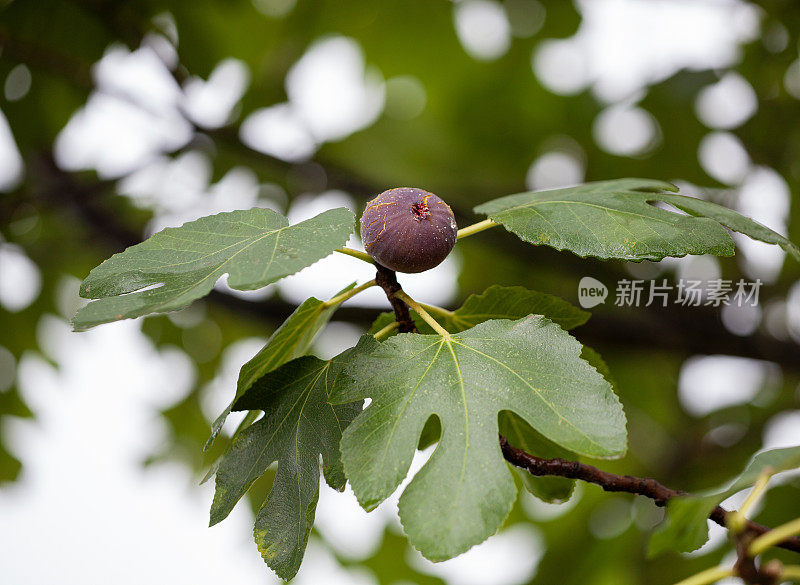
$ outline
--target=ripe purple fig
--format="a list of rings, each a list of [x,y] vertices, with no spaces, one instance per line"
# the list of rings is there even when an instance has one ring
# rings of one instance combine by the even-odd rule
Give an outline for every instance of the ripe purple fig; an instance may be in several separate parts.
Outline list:
[[[422,189],[402,187],[386,190],[368,203],[361,219],[361,237],[366,250],[373,259],[384,267],[400,272],[415,273],[426,271],[440,264],[451,251],[456,241],[457,227],[452,209],[439,197]]]

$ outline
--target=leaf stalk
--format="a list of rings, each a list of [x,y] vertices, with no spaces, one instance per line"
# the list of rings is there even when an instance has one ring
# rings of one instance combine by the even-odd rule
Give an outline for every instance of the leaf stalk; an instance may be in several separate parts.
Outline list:
[[[420,304],[410,297],[403,291],[400,290],[394,293],[394,296],[404,302],[413,310],[429,325],[439,334],[446,338],[450,338],[450,333],[443,328]]]
[[[377,284],[375,278],[369,281],[352,289],[335,296],[322,304],[324,308],[329,308],[339,304]]]
[[[703,571],[675,584],[678,585],[708,585],[724,578],[730,577],[734,575],[734,571],[730,568],[718,567],[714,567],[714,568]]]
[[[754,486],[744,502],[739,509],[729,514],[726,520],[729,529],[735,534],[739,534],[745,530],[747,522],[747,515],[752,508],[763,496],[767,487],[769,480],[773,473],[772,468],[766,467],[760,474]]]
[[[490,219],[487,219],[458,230],[456,239],[459,240],[499,225]]]
[[[377,341],[381,341],[386,338],[389,334],[400,326],[400,322],[394,321],[381,329],[373,335]]]
[[[352,249],[352,248],[343,247],[333,250],[336,252],[356,258],[370,264],[374,264],[373,259],[366,253],[359,250]]]
[[[800,533],[800,517],[787,523],[777,527],[758,537],[753,540],[748,551],[750,555],[754,557],[764,552],[769,548],[782,542]]]
[[[438,306],[423,303],[419,303],[421,307],[422,307],[426,310],[431,313],[438,314],[444,317],[452,317],[455,312]]]
[[[789,565],[782,568],[780,579],[784,580],[788,579],[789,580],[800,582],[800,565]]]

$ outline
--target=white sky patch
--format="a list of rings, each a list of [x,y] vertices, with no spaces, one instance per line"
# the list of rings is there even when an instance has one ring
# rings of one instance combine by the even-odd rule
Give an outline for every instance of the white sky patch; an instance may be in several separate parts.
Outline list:
[[[632,156],[642,154],[656,146],[660,134],[660,130],[656,121],[652,115],[643,108],[620,105],[615,105],[605,109],[596,117],[593,128],[593,133],[595,140],[600,147],[609,153],[622,156]]]
[[[758,12],[754,6],[739,0],[717,0],[705,2],[676,2],[669,0],[579,0],[578,5],[583,17],[580,27],[575,36],[564,40],[547,40],[534,50],[533,64],[536,75],[545,86],[559,94],[576,93],[591,86],[597,97],[608,102],[620,101],[632,95],[647,85],[659,82],[683,68],[698,70],[727,67],[737,62],[741,56],[740,45],[757,37],[760,26]]]
[[[266,343],[267,338],[259,338],[251,337],[237,340],[226,347],[221,358],[219,367],[214,378],[201,390],[201,408],[207,420],[215,420],[228,405],[235,396],[239,372],[242,366],[256,355]],[[232,433],[246,414],[235,412],[230,415],[223,428],[226,433]]]
[[[787,235],[788,223],[791,200],[791,192],[785,179],[776,171],[768,167],[759,166],[752,169],[745,178],[737,193],[736,207],[739,212],[755,220],[782,235]],[[774,282],[780,274],[786,254],[781,247],[754,240],[741,234],[734,234],[737,246],[743,253],[739,261],[745,274],[752,278],[759,278],[766,282]]]
[[[369,558],[376,552],[382,541],[387,522],[386,506],[369,513],[362,509],[348,484],[344,492],[338,492],[327,486],[323,480],[320,485],[320,497],[316,515],[315,527],[340,555],[353,560],[363,560]]]
[[[54,151],[57,163],[66,170],[96,169],[102,178],[119,178],[141,168],[164,153],[172,152],[186,145],[193,135],[193,129],[186,116],[202,127],[213,128],[222,126],[232,118],[237,104],[249,84],[249,73],[242,61],[227,59],[219,63],[207,81],[193,78],[187,82],[185,91],[177,83],[156,51],[160,45],[154,44],[155,40],[164,38],[151,36],[133,53],[121,45],[112,45],[91,69],[97,89],[82,108],[77,111],[56,138]]]
[[[79,289],[81,280],[70,274],[62,274],[59,278],[54,295],[55,304],[61,317],[67,320],[71,320],[79,308],[85,306],[89,301],[79,296]]]
[[[210,75],[207,81],[194,77],[187,81],[184,85],[185,96],[183,105],[183,109],[192,120],[200,126],[207,128],[217,128],[223,126],[230,120],[232,111],[246,91],[250,81],[250,73],[245,63],[237,59],[229,58],[218,63]]]
[[[682,407],[691,415],[699,417],[723,408],[748,402],[754,399],[768,380],[770,372],[769,363],[751,359],[719,355],[711,356],[695,356],[685,361],[681,369],[679,380],[679,397]]]
[[[712,255],[694,256],[689,255],[679,258],[670,258],[667,265],[674,267],[678,279],[687,280],[697,280],[702,281],[701,287],[702,291],[701,297],[705,299],[707,295],[708,281],[721,278],[721,267],[718,259]]]
[[[59,166],[68,171],[95,169],[102,178],[118,178],[139,168],[162,152],[172,151],[186,144],[192,136],[191,126],[177,111],[162,113],[145,110],[125,99],[96,92],[88,100],[85,106],[77,111],[58,135],[54,144],[54,155]]]
[[[709,530],[709,539],[697,550],[686,553],[679,553],[686,558],[693,558],[703,556],[716,550],[728,542],[728,531],[709,519],[707,523]]]
[[[589,67],[582,48],[577,42],[566,40],[545,40],[538,45],[534,51],[532,58],[532,68],[539,81],[550,91],[559,95],[570,95],[579,93],[584,90],[589,80]]]
[[[520,490],[520,496],[524,510],[528,517],[535,522],[547,522],[555,520],[563,516],[576,507],[582,496],[583,492],[583,484],[579,482],[575,484],[575,488],[570,499],[562,503],[551,503],[545,502],[529,493],[524,489]]]
[[[721,129],[732,129],[740,126],[753,116],[758,108],[758,101],[755,91],[747,80],[737,73],[730,72],[725,75],[715,84],[705,87],[699,94],[696,100],[695,109],[698,117],[708,128]]]
[[[17,186],[22,178],[23,170],[23,161],[16,144],[9,125],[2,111],[0,109],[0,192],[6,191],[10,191]]]
[[[722,307],[721,314],[721,318],[724,325],[728,330],[736,335],[743,336],[748,336],[754,333],[760,324],[762,319],[762,311],[760,305],[744,304],[740,306],[736,304],[730,304]]]
[[[378,585],[378,581],[369,570],[362,568],[343,568],[336,561],[332,554],[312,536],[306,550],[304,560],[296,578],[292,581],[292,585]]]
[[[151,111],[162,114],[169,114],[177,107],[181,99],[181,89],[159,57],[150,47],[142,47],[132,52],[122,45],[112,45],[92,68],[93,78],[99,91],[107,94],[129,99],[129,101]]]
[[[770,449],[800,446],[800,410],[780,412],[772,417],[767,423],[764,430],[763,439],[763,449]]]
[[[750,167],[750,158],[739,138],[729,132],[713,132],[706,135],[701,141],[698,148],[698,157],[703,170],[711,177],[723,183],[730,185],[739,184],[746,176]]]
[[[325,327],[313,343],[313,353],[322,359],[330,359],[349,348],[354,347],[357,343],[360,337],[364,332],[362,328],[351,323],[342,321],[331,321]]]
[[[246,118],[239,133],[244,143],[254,149],[290,161],[304,160],[313,154],[321,143],[341,139],[372,124],[384,108],[385,88],[382,77],[376,69],[366,67],[363,52],[357,42],[347,37],[336,36],[315,41],[286,75],[286,91],[290,101],[254,111]]]
[[[18,312],[28,307],[38,296],[41,290],[42,280],[38,266],[26,255],[22,248],[13,244],[0,243],[0,306],[10,312]]]
[[[459,556],[443,562],[433,563],[425,559],[415,550],[409,547],[407,557],[410,564],[422,572],[442,578],[449,585],[484,585],[488,583],[495,585],[521,585],[528,582],[535,574],[539,563],[545,551],[545,544],[540,532],[530,524],[516,524],[504,530]]]
[[[54,152],[57,163],[67,171],[95,169],[102,178],[118,178],[138,169],[164,152],[171,152],[185,145],[193,135],[192,127],[179,111],[183,95],[180,88],[152,47],[144,46],[132,52],[120,45],[112,45],[93,67],[92,72],[97,89],[89,98],[84,106],[75,113],[55,139]]]
[[[301,161],[307,159],[316,152],[317,144],[305,122],[289,103],[282,103],[277,105],[259,109],[251,113],[243,122],[240,128],[240,139],[248,146],[253,149],[287,161]]]
[[[156,417],[153,405],[161,404],[163,394],[172,395],[174,361],[160,354],[140,332],[138,323],[126,321],[80,334],[50,326],[51,346],[59,348],[60,370],[33,356],[23,357],[18,371],[22,396],[36,413],[36,420],[6,419],[9,445],[25,466],[18,482],[0,491],[2,581],[17,584],[59,583],[65,585],[106,582],[111,574],[117,583],[136,585],[145,582],[166,582],[216,585],[226,581],[257,585],[279,583],[264,564],[252,542],[252,518],[246,506],[238,506],[224,523],[210,530],[207,525],[213,485],[197,486],[198,479],[180,464],[161,464],[143,471],[140,460],[159,446],[165,435],[164,424]],[[59,539],[58,546],[47,546],[46,562],[42,562],[42,526],[68,527],[69,537]]]
[[[505,54],[509,50],[511,39],[511,25],[504,9],[500,3],[493,0],[463,0],[454,4],[454,15],[455,27],[458,38],[466,52],[475,59],[485,61],[494,60]]]
[[[543,154],[531,164],[526,175],[526,188],[533,190],[540,190],[571,186],[583,182],[585,175],[585,166],[583,161],[572,153],[561,150],[554,150]]]
[[[217,183],[211,184],[212,164],[206,155],[198,151],[189,151],[173,159],[161,157],[124,178],[119,184],[119,191],[129,197],[139,206],[154,210],[154,216],[148,225],[147,232],[151,234],[167,227],[176,227],[205,216],[223,212],[256,207],[279,207],[276,202],[260,198],[261,186],[255,173],[247,167],[241,166],[231,168]]]
[[[316,526],[325,539],[339,554],[351,559],[363,559],[369,557],[380,545],[387,525],[400,534],[402,529],[398,514],[398,502],[401,495],[410,482],[429,459],[435,450],[435,446],[431,446],[426,449],[415,453],[406,476],[392,495],[368,514],[360,507],[350,485],[341,493],[331,489],[321,480],[320,500],[317,509]]]
[[[306,123],[313,136],[319,141],[339,140],[371,124],[382,112],[384,101],[384,85],[380,75],[375,69],[366,69],[363,51],[355,40],[344,37],[332,37],[314,42],[286,76],[286,88],[289,99],[299,115]]]

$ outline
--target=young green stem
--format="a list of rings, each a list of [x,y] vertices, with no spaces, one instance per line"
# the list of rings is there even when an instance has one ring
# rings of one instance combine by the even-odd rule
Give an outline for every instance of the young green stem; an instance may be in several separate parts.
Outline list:
[[[450,334],[418,303],[403,291],[400,290],[394,293],[394,296],[404,302],[413,310],[429,325],[439,334],[449,339]]]
[[[428,312],[438,314],[444,317],[448,317],[453,316],[454,312],[435,305],[431,305],[423,303],[419,303],[421,307],[427,310]]]
[[[753,540],[749,548],[749,552],[750,556],[754,557],[762,553],[771,547],[797,534],[800,534],[800,517],[787,523],[775,528]]]
[[[334,251],[342,254],[351,256],[371,264],[375,264],[373,260],[367,253],[357,250],[349,248],[344,247],[334,250]]]
[[[734,575],[734,571],[730,568],[714,567],[714,568],[703,571],[675,584],[678,585],[708,585],[717,581]]]
[[[747,516],[752,507],[759,501],[765,492],[769,480],[773,473],[771,469],[767,466],[760,474],[752,490],[738,510],[728,515],[726,522],[730,530],[735,534],[739,534],[745,529],[747,521]]]
[[[400,323],[396,321],[395,321],[386,326],[381,329],[373,335],[377,341],[381,341],[389,335],[393,331],[399,327]]]
[[[489,219],[487,219],[458,230],[457,233],[457,240],[464,238],[484,230],[489,229],[499,224]]]
[[[782,580],[789,580],[793,581],[800,582],[800,565],[790,565],[783,567],[780,578]]]
[[[338,295],[337,295],[323,303],[324,308],[329,308],[341,303],[369,288],[376,285],[376,280],[374,279]]]

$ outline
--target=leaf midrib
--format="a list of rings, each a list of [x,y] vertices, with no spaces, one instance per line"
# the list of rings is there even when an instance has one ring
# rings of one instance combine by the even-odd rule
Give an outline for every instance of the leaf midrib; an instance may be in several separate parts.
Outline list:
[[[308,375],[314,376],[314,380],[303,389],[295,401],[287,411],[283,418],[275,428],[248,471],[246,477],[252,476],[257,464],[262,458],[271,444],[276,435],[284,426],[287,420],[294,411],[301,399],[306,398],[297,416],[298,424],[308,397],[319,378],[329,365],[327,361],[319,371]],[[282,387],[283,390],[294,382],[292,382]],[[248,487],[254,482],[257,477],[249,482]]]
[[[453,342],[463,347],[481,355],[495,362],[510,372],[532,390],[534,391],[534,395],[540,398],[541,402],[547,406],[551,411],[579,434],[586,438],[589,442],[597,447],[604,452],[608,452],[608,450],[594,440],[562,415],[558,411],[549,401],[544,398],[544,389],[539,389],[534,387],[515,371],[507,365],[493,357],[470,346],[455,340]]]

